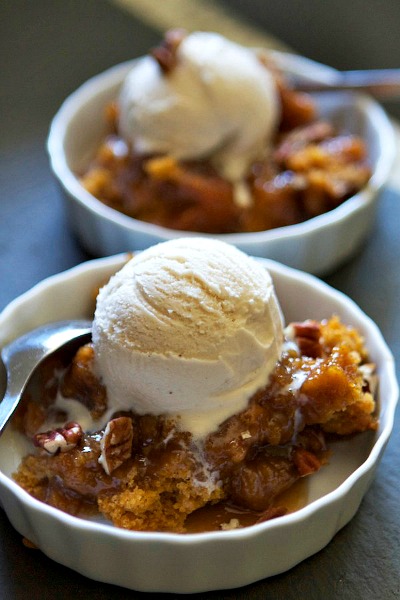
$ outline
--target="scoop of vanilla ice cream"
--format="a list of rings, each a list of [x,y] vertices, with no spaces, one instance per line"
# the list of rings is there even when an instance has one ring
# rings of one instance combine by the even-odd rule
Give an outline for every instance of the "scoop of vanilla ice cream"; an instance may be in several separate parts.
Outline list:
[[[170,72],[164,73],[155,59],[150,56],[139,59],[125,80],[119,99],[120,109],[119,131],[139,153],[164,153],[179,159],[210,158],[222,176],[234,182],[239,181],[246,173],[251,162],[264,155],[266,146],[276,129],[280,110],[275,83],[269,71],[261,63],[252,49],[238,45],[215,33],[195,32],[185,37],[177,49],[177,63]]]
[[[265,384],[280,355],[283,337],[282,318],[270,275],[262,265],[231,245],[210,239],[193,237],[172,240],[147,249],[130,260],[99,292],[93,327],[96,367],[106,386],[110,406],[116,410],[133,410],[140,414],[165,414],[175,418],[179,427],[189,431],[196,437],[201,437],[216,429],[223,420],[245,408],[251,395]]]

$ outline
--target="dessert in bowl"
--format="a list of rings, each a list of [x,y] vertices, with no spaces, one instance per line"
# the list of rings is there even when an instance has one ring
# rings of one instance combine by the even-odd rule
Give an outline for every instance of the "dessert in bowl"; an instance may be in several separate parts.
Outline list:
[[[365,237],[373,221],[378,191],[387,179],[394,153],[393,130],[382,108],[371,99],[361,95],[327,93],[311,96],[293,91],[276,65],[285,63],[314,77],[317,71],[326,76],[330,69],[293,57],[262,52],[239,46],[215,34],[196,32],[187,36],[167,35],[167,41],[150,55],[115,67],[89,81],[67,99],[53,121],[48,144],[52,167],[65,192],[73,227],[88,250],[95,255],[105,255],[127,250],[142,249],[154,243],[188,234],[203,233],[232,243],[250,254],[269,257],[313,273],[326,272],[351,255]]]
[[[82,351],[97,356],[97,367],[88,369],[105,384],[109,414],[91,415],[91,422],[103,419],[95,441],[82,436],[75,447],[51,456],[44,450],[43,438],[32,433],[39,449],[36,453],[27,437],[23,411],[1,437],[1,502],[15,527],[51,557],[95,579],[148,591],[192,592],[239,586],[281,572],[322,548],[355,513],[367,489],[391,431],[397,391],[392,357],[375,325],[349,299],[314,278],[268,260],[247,258],[230,246],[197,238],[161,244],[131,259],[125,255],[89,262],[44,282],[6,308],[1,317],[3,336],[10,338],[50,320],[92,316],[94,288],[104,285],[98,297],[93,329],[93,346]],[[100,507],[108,520],[82,510],[82,491],[68,483],[68,470],[80,486],[75,465],[84,463],[89,446],[97,479],[95,496],[105,482],[115,480],[108,492],[116,492],[123,472],[138,475],[133,487],[126,486],[116,502],[104,497]],[[69,390],[60,404],[50,402],[39,432],[46,435],[49,420],[70,401],[72,412],[62,418],[75,418],[74,407],[89,363],[82,354],[63,381]],[[262,489],[268,488],[268,471],[276,468],[294,484],[301,477],[305,485],[294,490],[293,499],[278,494],[279,503],[271,502],[248,484],[255,472],[262,477]],[[207,504],[229,500],[223,515],[194,522],[181,518],[190,498],[194,509],[193,489],[207,490]],[[317,380],[325,409],[333,399],[325,389],[340,381],[335,393],[348,405],[339,419],[323,418],[307,387]],[[132,430],[124,439],[116,464],[108,451],[110,435],[127,422],[143,435],[132,442]],[[374,394],[368,373],[375,364],[380,390]],[[326,453],[324,434],[340,433],[340,440],[330,443],[331,455]],[[127,313],[136,335],[121,324]],[[154,424],[164,422],[160,440],[154,433]],[[46,472],[30,489],[29,476]],[[255,409],[262,433],[250,416]],[[101,401],[85,408],[102,411]],[[167,490],[164,483],[173,476],[175,485]],[[211,329],[212,344],[208,345],[207,323]],[[281,310],[286,323],[295,324],[283,330]],[[204,384],[203,407],[198,386]],[[224,262],[226,274],[215,269]],[[16,484],[12,474],[33,496]],[[219,331],[213,331],[213,325],[222,320]],[[201,356],[201,347],[208,348],[207,357]],[[272,420],[262,411],[272,409]],[[269,557],[260,564],[259,554]],[[330,406],[330,418],[338,408]],[[270,500],[276,491],[269,486]],[[157,495],[157,509],[151,501]],[[199,479],[199,459],[203,470]],[[125,455],[127,438],[130,451]]]

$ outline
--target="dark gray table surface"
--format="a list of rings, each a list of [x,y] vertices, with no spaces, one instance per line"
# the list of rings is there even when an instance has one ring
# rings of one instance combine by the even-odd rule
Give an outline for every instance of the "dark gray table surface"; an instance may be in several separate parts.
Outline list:
[[[79,246],[68,230],[59,193],[51,175],[45,149],[46,136],[51,118],[64,98],[88,77],[118,62],[142,54],[159,40],[159,33],[144,25],[104,0],[4,0],[0,4],[0,119],[0,276],[0,310],[15,297],[42,279],[90,258]],[[386,600],[400,597],[400,460],[399,417],[398,413],[395,429],[373,483],[356,516],[325,549],[286,573],[238,590],[201,594],[201,598],[286,599],[343,599]],[[382,193],[377,220],[370,237],[358,254],[336,272],[325,278],[327,282],[351,296],[379,325],[398,362],[400,358],[400,268],[400,194],[390,187]],[[0,599],[42,599],[53,597],[62,600],[77,597],[104,599],[131,598],[145,595],[92,581],[53,562],[39,551],[26,548],[4,514],[0,511]],[[271,3],[272,20],[258,18],[256,10],[261,3],[231,2],[236,9],[283,38],[281,16],[276,9],[280,2]],[[285,41],[311,56],[315,43],[315,30],[311,47],[289,36]],[[387,2],[393,17],[399,18],[398,3]],[[389,54],[392,50],[392,19],[388,33]],[[288,32],[298,16],[295,11],[288,22]],[[400,55],[400,42],[397,37],[397,59]],[[320,31],[320,45],[324,44],[324,32]],[[357,28],[359,40],[363,41],[362,34]],[[387,63],[372,66],[397,66]]]

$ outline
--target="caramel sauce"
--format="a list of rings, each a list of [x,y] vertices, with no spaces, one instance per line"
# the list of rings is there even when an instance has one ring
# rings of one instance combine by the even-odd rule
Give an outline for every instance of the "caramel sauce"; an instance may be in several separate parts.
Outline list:
[[[263,513],[238,507],[225,502],[221,502],[214,505],[208,505],[200,509],[189,515],[185,523],[186,529],[186,533],[202,533],[212,531],[220,531],[225,524],[229,524],[232,519],[237,519],[239,527],[247,527],[263,521]],[[297,481],[287,490],[275,498],[274,502],[268,511],[271,519],[286,514],[294,512],[305,506],[308,500],[308,482],[302,478]]]
[[[129,417],[133,432],[132,447],[127,456],[109,475],[99,462],[104,431],[84,433],[74,448],[51,455],[41,450],[24,458],[14,478],[24,489],[43,502],[77,516],[100,515],[117,526],[132,530],[194,533],[249,526],[296,511],[307,504],[308,488],[306,479],[325,464],[330,453],[325,440],[326,435],[348,435],[377,427],[374,402],[357,367],[364,350],[361,338],[334,318],[321,327],[321,343],[315,358],[300,355],[290,348],[285,350],[266,386],[251,398],[246,409],[228,419],[199,445],[194,443],[189,432],[178,431],[173,422],[161,417],[118,412],[113,417]],[[71,369],[68,384],[72,397],[87,394],[93,398],[82,400],[87,407],[95,397],[94,411],[104,408],[102,394],[97,392],[91,369],[92,351],[78,352],[79,376],[76,368]],[[54,395],[54,382],[62,380],[50,370],[42,373],[43,405],[34,397],[33,405],[51,413],[51,399]],[[40,418],[28,400],[25,412],[17,415],[14,424],[30,438]]]
[[[235,200],[235,187],[217,172],[209,160],[176,161],[170,156],[144,156],[134,152],[117,133],[118,106],[107,109],[109,132],[85,172],[78,174],[85,189],[103,203],[130,217],[176,230],[209,233],[231,233],[260,231],[297,224],[333,209],[365,185],[372,173],[367,160],[367,148],[364,141],[353,135],[339,135],[331,124],[317,119],[317,106],[310,95],[295,92],[278,77],[278,86],[281,102],[281,120],[273,146],[273,152],[267,152],[267,157],[251,164],[245,181],[252,201],[243,206]]]

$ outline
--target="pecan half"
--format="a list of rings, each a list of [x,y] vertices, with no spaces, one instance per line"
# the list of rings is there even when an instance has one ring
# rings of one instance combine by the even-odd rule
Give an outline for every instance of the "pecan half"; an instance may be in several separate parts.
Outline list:
[[[316,455],[302,448],[298,447],[293,449],[292,456],[293,461],[301,477],[309,475],[319,470],[322,464]]]
[[[152,50],[151,54],[158,63],[163,72],[167,74],[175,68],[177,61],[177,50],[180,44],[186,35],[186,31],[182,29],[173,29],[166,32],[165,37],[161,44]]]
[[[109,475],[118,467],[130,458],[132,450],[133,434],[133,426],[132,419],[128,417],[118,417],[108,422],[100,443],[101,450],[101,454],[99,458],[99,462],[102,466],[107,474]]]
[[[361,365],[360,365],[359,369],[363,377],[363,392],[369,392],[374,397],[377,389],[378,381],[378,377],[376,373],[376,365],[373,363],[366,363]]]
[[[303,322],[296,322],[291,324],[293,328],[295,340],[299,348],[301,354],[313,358],[317,358],[322,356],[323,350],[320,343],[321,331],[320,325],[318,322],[311,320],[307,320]]]
[[[79,424],[75,422],[69,422],[64,427],[39,433],[33,436],[33,442],[35,446],[43,449],[48,453],[53,455],[59,452],[66,452],[76,447],[82,438],[83,432]]]

